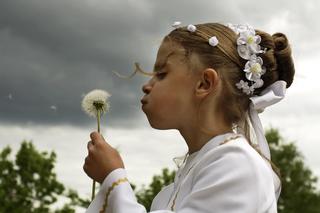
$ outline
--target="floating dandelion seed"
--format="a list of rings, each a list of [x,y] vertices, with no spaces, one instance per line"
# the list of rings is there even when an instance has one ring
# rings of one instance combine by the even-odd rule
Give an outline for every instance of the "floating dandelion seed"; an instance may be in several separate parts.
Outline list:
[[[11,93],[8,95],[8,99],[11,100],[13,99],[13,97]]]
[[[57,107],[55,105],[51,105],[50,108],[51,109],[55,111],[57,110]]]
[[[107,92],[103,90],[101,90],[95,89],[97,90],[93,90],[84,96],[82,102],[82,108],[88,115],[92,117],[96,117],[97,121],[98,131],[100,134],[100,117],[109,110],[110,106],[109,105],[108,99],[111,95]],[[92,190],[92,200],[94,199],[95,193],[95,182],[93,179]]]

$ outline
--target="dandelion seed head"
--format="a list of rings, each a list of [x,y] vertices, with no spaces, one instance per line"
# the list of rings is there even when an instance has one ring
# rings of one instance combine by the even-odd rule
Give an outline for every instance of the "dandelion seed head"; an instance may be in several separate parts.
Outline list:
[[[107,91],[96,89],[94,90],[93,90],[84,96],[82,102],[82,108],[89,116],[96,117],[97,115],[98,109],[102,115],[103,114],[106,113],[109,109],[110,107],[108,99],[111,96]]]

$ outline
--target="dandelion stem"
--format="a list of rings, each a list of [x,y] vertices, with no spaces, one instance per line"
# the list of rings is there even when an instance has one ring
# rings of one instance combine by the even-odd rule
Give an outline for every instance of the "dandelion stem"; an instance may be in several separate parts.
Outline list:
[[[98,109],[97,112],[97,121],[98,133],[100,133],[100,109]]]
[[[93,181],[92,188],[92,193],[91,200],[92,202],[95,196],[95,187],[96,183],[94,179]]]
[[[98,133],[100,133],[100,109],[97,109],[97,123]],[[94,180],[93,179],[92,189],[92,193],[91,200],[93,200],[95,196],[96,181]]]

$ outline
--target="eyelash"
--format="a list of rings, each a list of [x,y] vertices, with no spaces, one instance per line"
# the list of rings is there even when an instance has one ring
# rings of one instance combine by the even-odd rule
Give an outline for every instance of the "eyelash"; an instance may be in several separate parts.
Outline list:
[[[156,74],[157,78],[162,79],[164,78],[167,73],[165,72],[161,72]]]

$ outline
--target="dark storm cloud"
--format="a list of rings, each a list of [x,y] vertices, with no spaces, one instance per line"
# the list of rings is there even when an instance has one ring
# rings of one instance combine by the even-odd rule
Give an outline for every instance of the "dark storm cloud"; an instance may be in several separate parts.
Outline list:
[[[120,124],[125,118],[125,124],[130,125],[130,121],[134,119],[139,109],[139,98],[142,94],[140,87],[143,79],[135,78],[130,81],[119,79],[112,74],[110,70],[129,71],[133,70],[133,62],[142,58],[136,54],[136,47],[132,44],[136,37],[135,27],[128,24],[129,20],[138,23],[142,21],[142,17],[126,15],[126,17],[119,16],[121,11],[113,7],[100,10],[96,8],[91,8],[83,2],[61,1],[1,1],[1,7],[0,18],[1,22],[0,29],[1,60],[0,65],[1,80],[0,88],[1,100],[0,105],[1,109],[0,114],[1,121],[14,122],[28,122],[53,123],[67,122],[80,125],[89,121],[80,109],[81,95],[95,88],[107,89],[112,95],[110,116],[115,116],[109,120]]]
[[[133,126],[137,124],[137,120],[141,114],[139,99],[142,95],[141,86],[147,79],[138,75],[131,80],[118,79],[110,70],[130,73],[133,69],[133,62],[138,61],[147,69],[151,69],[162,37],[171,30],[170,24],[176,20],[181,20],[184,24],[204,22],[248,22],[259,27],[265,27],[272,18],[289,11],[289,19],[292,23],[292,28],[302,32],[293,35],[295,40],[304,43],[304,48],[310,43],[304,38],[315,39],[319,33],[319,28],[314,27],[316,16],[309,16],[319,5],[315,0],[308,3],[294,3],[290,1],[272,1],[278,5],[259,1],[259,6],[249,1],[113,1],[57,0],[53,1],[35,0],[2,0],[0,5],[0,122],[19,123],[34,122],[43,124],[58,123],[67,123],[75,125],[86,125],[89,120],[80,109],[81,95],[95,88],[107,89],[112,95],[109,125]],[[309,12],[300,14],[301,8]]]

